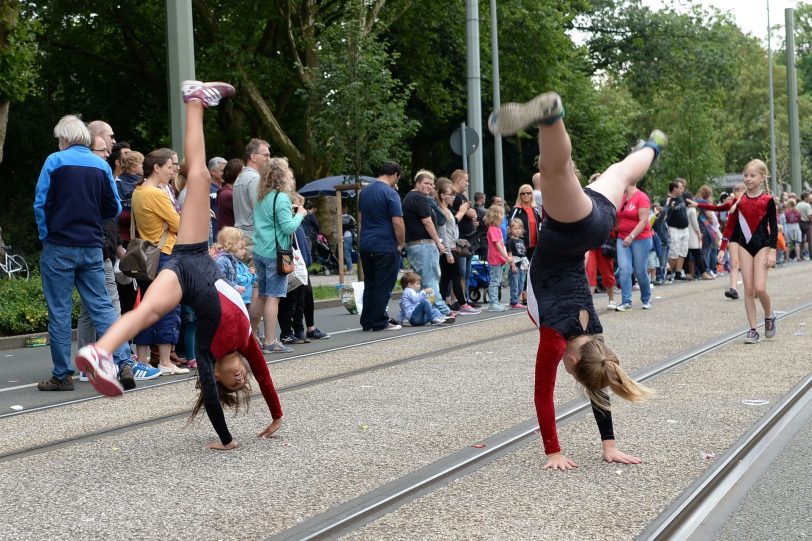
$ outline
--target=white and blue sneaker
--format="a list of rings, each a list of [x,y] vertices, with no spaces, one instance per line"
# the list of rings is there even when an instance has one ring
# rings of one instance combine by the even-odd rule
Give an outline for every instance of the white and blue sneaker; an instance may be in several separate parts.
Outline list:
[[[133,376],[135,381],[145,381],[155,379],[161,375],[161,370],[139,362],[137,362],[132,365]]]

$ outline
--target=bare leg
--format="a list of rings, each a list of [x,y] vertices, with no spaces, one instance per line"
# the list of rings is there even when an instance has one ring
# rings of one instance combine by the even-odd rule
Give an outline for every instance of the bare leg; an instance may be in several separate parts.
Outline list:
[[[558,222],[569,223],[576,222],[588,216],[592,209],[592,201],[584,192],[575,172],[571,157],[571,143],[562,119],[549,125],[541,124],[539,132],[541,187],[545,212]],[[613,164],[596,180],[587,187],[603,195],[613,203],[616,208],[620,207],[625,189],[640,180],[652,165],[656,154],[653,148],[646,146],[630,154],[620,162]]]
[[[276,339],[276,333],[279,298],[273,297],[265,298],[264,314],[263,312],[265,331],[265,344],[272,344]]]
[[[110,327],[107,332],[99,340],[96,345],[100,349],[107,352],[115,351],[119,347],[142,330],[158,321],[161,317],[176,307],[180,302],[182,293],[177,277],[172,270],[163,270],[158,275],[145,294],[138,307],[125,314]],[[150,361],[147,354],[146,362]]]
[[[173,364],[170,359],[171,344],[158,344],[159,356],[159,368],[167,368],[171,369],[175,368]]]
[[[770,317],[773,312],[771,305],[771,300],[766,289],[767,283],[767,278],[768,270],[767,261],[769,254],[769,248],[762,248],[756,255],[753,262],[753,286],[755,294],[759,299],[763,309],[765,318]]]
[[[756,318],[755,295],[756,293],[754,285],[754,269],[755,265],[753,256],[743,247],[739,246],[739,256],[740,268],[744,285],[744,299],[746,313],[749,324],[751,328],[756,328]]]
[[[186,104],[186,129],[184,139],[185,160],[189,168],[187,178],[187,195],[183,210],[177,238],[177,244],[193,244],[207,241],[210,219],[210,206],[209,202],[211,177],[205,162],[205,146],[203,132],[203,121],[204,107],[202,102],[189,100]]]

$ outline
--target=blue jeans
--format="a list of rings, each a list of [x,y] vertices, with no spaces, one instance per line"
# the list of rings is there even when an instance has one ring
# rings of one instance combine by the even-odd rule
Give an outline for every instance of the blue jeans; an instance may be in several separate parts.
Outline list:
[[[77,337],[78,347],[80,348],[92,343],[96,342],[98,336],[95,328],[89,313],[82,301],[77,326]],[[113,269],[113,265],[110,259],[104,259],[105,286],[111,299],[113,308],[116,318],[120,317],[121,312],[118,288],[116,283]]]
[[[180,323],[180,305],[177,306],[162,316],[157,322],[141,331],[133,338],[133,342],[137,345],[145,345],[176,344],[178,340]],[[170,261],[170,257],[165,254],[161,253],[158,268],[159,273],[166,265]],[[146,294],[151,281],[145,282],[139,281],[139,285],[142,297]]]
[[[510,304],[513,305],[519,303],[520,296],[525,286],[526,272],[517,266],[517,271],[514,273],[511,269],[509,272],[510,296]]]
[[[343,244],[344,260],[347,272],[352,272],[353,268],[352,255],[352,234],[348,232],[343,235]]]
[[[619,271],[618,281],[621,287],[623,305],[632,303],[632,282],[631,277],[633,272],[640,287],[640,297],[643,304],[650,302],[651,296],[651,291],[649,277],[647,270],[648,255],[652,248],[652,242],[650,238],[634,240],[629,247],[624,247],[621,239],[617,238],[617,256]]]
[[[503,274],[503,269],[504,265],[489,265],[489,277],[488,300],[489,305],[499,304],[499,291],[501,287],[501,283]]]
[[[374,252],[362,251],[360,254],[364,272],[364,286],[362,311],[360,317],[361,326],[365,330],[381,330],[387,327],[389,323],[388,306],[400,266],[401,259],[398,252]]]
[[[40,268],[43,290],[49,312],[48,330],[51,342],[50,346],[53,366],[52,376],[62,380],[74,373],[71,361],[71,329],[72,291],[75,286],[88,312],[98,334],[104,334],[116,319],[110,297],[105,285],[105,275],[102,248],[64,246],[45,242],[40,260]],[[126,343],[113,353],[114,360],[119,365],[130,360],[131,352]]]
[[[435,306],[443,315],[448,315],[451,311],[442,298],[439,287],[440,274],[439,251],[435,244],[416,244],[418,245],[407,246],[406,250],[410,266],[421,278],[422,288],[431,288],[435,293]]]
[[[409,323],[413,326],[423,326],[435,319],[441,317],[442,315],[437,309],[433,308],[428,300],[423,300],[416,307],[409,319]]]

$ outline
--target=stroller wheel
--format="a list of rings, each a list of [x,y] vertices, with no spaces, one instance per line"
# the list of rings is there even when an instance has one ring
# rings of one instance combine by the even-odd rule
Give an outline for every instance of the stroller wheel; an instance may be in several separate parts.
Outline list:
[[[330,276],[331,274],[331,270],[325,267],[323,273],[324,271],[324,276]]]
[[[475,301],[473,302],[478,302],[481,296],[480,291],[478,288],[472,288],[470,289],[469,290],[469,299]]]

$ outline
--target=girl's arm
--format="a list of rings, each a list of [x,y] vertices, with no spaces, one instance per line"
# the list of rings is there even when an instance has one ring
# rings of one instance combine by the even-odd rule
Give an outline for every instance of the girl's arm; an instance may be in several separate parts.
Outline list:
[[[504,258],[507,260],[509,259],[509,256],[502,241],[496,241],[495,245],[496,245],[498,251],[502,256]]]
[[[730,209],[738,198],[729,197],[723,204],[719,205],[715,205],[708,203],[695,202],[696,206],[701,209],[711,211],[726,211]]]
[[[554,402],[554,392],[557,368],[566,347],[566,341],[560,333],[548,327],[540,327],[540,337],[536,360],[535,375],[535,394],[534,398],[541,436],[545,452],[548,456],[560,453],[561,450],[557,436]]]
[[[777,218],[777,210],[774,199],[770,198],[770,200],[767,204],[766,211],[766,216],[768,221],[769,233],[768,245],[773,251],[773,257],[776,249],[778,229]]]
[[[281,419],[283,415],[281,404],[270,374],[269,370],[262,352],[256,339],[251,335],[246,346],[239,351],[247,360],[254,376],[258,383],[263,396],[269,408],[273,420]]]
[[[729,213],[727,221],[722,236],[722,241],[719,249],[721,255],[726,251],[729,240],[733,233],[736,225],[738,221],[738,207],[735,211]]]
[[[221,449],[230,449],[236,446],[226,424],[224,413],[220,402],[215,378],[213,369],[215,360],[210,352],[197,351],[198,361],[199,378],[204,407],[207,415],[220,440],[222,446],[214,446],[217,444],[210,444],[206,447]]]

